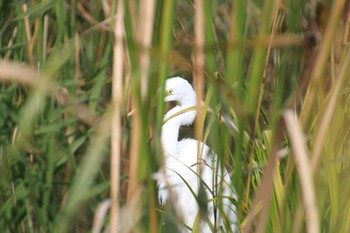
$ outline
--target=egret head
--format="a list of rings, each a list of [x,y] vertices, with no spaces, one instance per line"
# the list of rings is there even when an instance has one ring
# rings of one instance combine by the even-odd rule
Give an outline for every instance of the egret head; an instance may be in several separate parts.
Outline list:
[[[181,105],[196,105],[196,95],[190,83],[186,80],[180,77],[174,77],[166,80],[165,91],[166,92],[165,96],[165,100],[166,102],[175,101],[179,103]]]

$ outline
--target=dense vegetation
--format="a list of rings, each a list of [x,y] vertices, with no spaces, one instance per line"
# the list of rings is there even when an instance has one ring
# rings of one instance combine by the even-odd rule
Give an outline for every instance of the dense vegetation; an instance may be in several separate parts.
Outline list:
[[[212,0],[199,1],[149,0],[103,0],[99,1],[79,0],[5,0],[0,3],[0,232],[97,232],[119,228],[121,232],[176,232],[178,224],[170,204],[160,209],[157,202],[157,190],[152,175],[162,165],[162,153],[159,135],[165,109],[163,89],[165,78],[178,75],[190,80],[203,103],[194,127],[181,134],[204,140],[218,155],[230,172],[238,198],[236,204],[241,232],[350,232],[350,226],[350,112],[350,64],[350,4],[344,0],[317,1],[313,0],[250,0],[246,1]]]

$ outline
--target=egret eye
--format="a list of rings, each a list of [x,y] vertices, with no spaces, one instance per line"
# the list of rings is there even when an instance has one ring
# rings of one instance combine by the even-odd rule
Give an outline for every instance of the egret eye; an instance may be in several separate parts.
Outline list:
[[[169,89],[171,90],[166,90],[165,96],[169,96],[173,94],[173,89]]]

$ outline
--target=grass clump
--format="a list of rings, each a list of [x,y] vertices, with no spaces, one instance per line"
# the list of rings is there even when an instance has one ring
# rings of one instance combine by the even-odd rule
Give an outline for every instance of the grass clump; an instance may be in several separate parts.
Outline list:
[[[81,232],[106,230],[119,228],[119,232],[168,232],[181,226],[171,205],[159,210],[155,184],[152,175],[162,164],[160,133],[165,108],[162,91],[166,77],[179,75],[191,81],[204,104],[194,128],[187,130],[206,142],[218,155],[230,172],[237,199],[231,201],[237,206],[240,232],[350,232],[349,208],[349,96],[349,3],[343,0],[325,2],[296,0],[278,1],[207,1],[201,6],[201,1],[119,1],[54,0],[50,1],[0,1],[0,232]],[[111,212],[103,211],[103,206],[111,208]]]

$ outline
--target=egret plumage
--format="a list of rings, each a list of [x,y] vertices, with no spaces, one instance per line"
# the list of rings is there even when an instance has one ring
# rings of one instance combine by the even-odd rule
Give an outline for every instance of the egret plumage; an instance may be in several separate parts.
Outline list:
[[[201,187],[204,187],[207,201],[207,208],[204,212],[200,226],[200,233],[213,232],[207,221],[217,228],[223,225],[222,214],[226,215],[226,220],[232,227],[235,230],[234,224],[237,220],[235,207],[229,199],[230,198],[236,199],[231,183],[230,175],[224,167],[222,170],[217,161],[217,156],[207,145],[194,139],[186,138],[179,141],[178,139],[180,127],[193,124],[196,116],[196,95],[190,83],[184,79],[179,77],[175,77],[166,80],[165,92],[166,91],[165,102],[175,101],[179,104],[168,111],[165,115],[161,135],[161,140],[164,153],[164,167],[157,173],[158,197],[161,204],[166,203],[172,194],[175,200],[176,205],[174,206],[176,214],[181,218],[186,225],[192,228],[200,209],[198,202],[198,194]],[[221,197],[222,208],[216,208],[216,200]],[[201,154],[201,160],[198,162],[198,142]],[[189,232],[186,228],[182,228],[182,232]],[[215,196],[219,191],[219,197]]]

